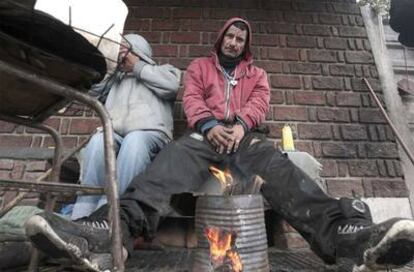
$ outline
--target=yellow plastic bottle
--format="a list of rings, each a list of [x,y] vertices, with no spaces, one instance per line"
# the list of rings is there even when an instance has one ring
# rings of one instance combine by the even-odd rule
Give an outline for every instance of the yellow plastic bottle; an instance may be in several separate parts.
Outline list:
[[[293,139],[292,131],[290,126],[288,125],[284,125],[284,126],[282,129],[282,147],[284,151],[294,151],[295,149]]]

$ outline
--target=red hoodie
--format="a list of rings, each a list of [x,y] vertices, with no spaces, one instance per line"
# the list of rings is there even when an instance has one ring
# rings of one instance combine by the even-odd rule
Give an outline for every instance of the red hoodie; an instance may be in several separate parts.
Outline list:
[[[184,94],[183,98],[184,106],[184,110],[187,117],[189,127],[194,128],[196,123],[201,119],[213,117],[219,121],[224,120],[228,122],[234,122],[236,117],[243,120],[248,129],[258,126],[264,120],[269,107],[270,92],[266,72],[262,69],[257,67],[252,64],[253,60],[250,48],[252,39],[251,28],[247,21],[239,18],[232,18],[228,20],[220,31],[217,39],[210,57],[204,57],[196,59],[188,66],[184,80]],[[243,21],[248,27],[248,33],[244,57],[237,66],[235,70],[237,83],[234,87],[227,81],[223,73],[218,59],[217,52],[219,52],[224,35],[228,27],[236,21]],[[226,96],[229,97],[226,101]]]

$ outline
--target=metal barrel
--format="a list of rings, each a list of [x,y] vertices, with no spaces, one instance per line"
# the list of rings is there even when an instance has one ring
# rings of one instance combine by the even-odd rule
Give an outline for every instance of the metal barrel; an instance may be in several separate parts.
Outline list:
[[[193,259],[192,271],[198,271],[207,272],[214,271],[210,259],[209,242],[204,234],[207,227],[216,227],[222,230],[230,231],[236,234],[235,248],[241,259],[243,267],[242,271],[247,272],[251,271],[258,272],[270,271],[268,259],[266,230],[265,225],[263,200],[261,195],[236,195],[232,196],[200,196],[197,201],[196,206],[195,225],[197,234],[198,246]]]

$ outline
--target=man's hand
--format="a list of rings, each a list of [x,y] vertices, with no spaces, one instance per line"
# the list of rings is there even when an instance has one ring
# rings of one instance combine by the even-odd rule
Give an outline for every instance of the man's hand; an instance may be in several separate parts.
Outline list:
[[[235,124],[231,129],[232,131],[233,141],[230,141],[227,146],[227,153],[235,152],[238,150],[239,146],[239,145],[245,134],[245,132],[243,126],[239,124]]]
[[[233,129],[220,125],[216,125],[208,131],[207,136],[208,141],[215,147],[216,151],[217,152],[221,154],[226,150],[230,142],[234,142]]]
[[[127,72],[132,72],[134,67],[136,63],[140,60],[139,57],[134,54],[130,52],[124,52],[127,53],[123,56],[122,60],[122,64],[121,67],[122,71]]]
[[[119,55],[119,59],[121,62],[121,67],[122,71],[127,72],[132,72],[134,67],[136,63],[140,60],[138,56],[131,52],[131,50],[128,45],[124,42],[122,42],[120,46]]]

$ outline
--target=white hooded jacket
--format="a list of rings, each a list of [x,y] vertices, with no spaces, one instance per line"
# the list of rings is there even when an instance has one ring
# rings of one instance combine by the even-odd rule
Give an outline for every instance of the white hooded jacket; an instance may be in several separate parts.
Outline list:
[[[132,73],[122,73],[116,76],[109,92],[105,105],[110,114],[115,132],[123,136],[134,130],[156,130],[165,133],[171,140],[173,136],[173,108],[180,82],[181,71],[169,64],[161,65],[156,65],[151,58],[152,52],[150,46],[142,36],[134,34],[124,36],[132,46],[132,51],[141,58],[135,66]],[[104,88],[106,82],[102,82],[93,89]]]

